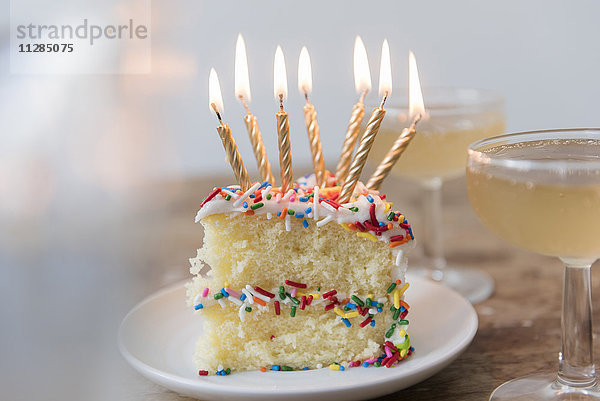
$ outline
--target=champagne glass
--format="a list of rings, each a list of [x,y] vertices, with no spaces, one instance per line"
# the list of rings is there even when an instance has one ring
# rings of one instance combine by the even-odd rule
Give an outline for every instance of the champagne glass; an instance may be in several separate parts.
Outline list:
[[[492,91],[460,88],[424,87],[423,92],[426,114],[417,125],[417,134],[392,170],[390,174],[416,182],[421,188],[423,202],[420,222],[410,221],[417,230],[418,245],[422,248],[424,269],[417,270],[428,274],[434,280],[442,282],[460,293],[473,303],[479,302],[489,297],[493,291],[494,285],[492,278],[486,273],[478,269],[453,266],[448,266],[444,257],[441,188],[443,182],[464,175],[467,146],[475,140],[503,133],[505,129],[504,101],[501,95]],[[374,166],[378,165],[403,129],[410,123],[408,112],[408,98],[394,95],[386,104],[387,113],[369,156],[369,162]],[[393,90],[394,94],[409,93],[404,89]]]
[[[509,134],[481,140],[470,145],[468,152],[467,181],[469,199],[480,220],[494,233],[518,246],[535,252],[560,258],[564,265],[563,299],[561,324],[562,346],[558,362],[558,373],[531,375],[504,383],[492,393],[490,400],[563,400],[600,399],[594,364],[591,316],[590,266],[600,255],[600,129],[560,129]]]

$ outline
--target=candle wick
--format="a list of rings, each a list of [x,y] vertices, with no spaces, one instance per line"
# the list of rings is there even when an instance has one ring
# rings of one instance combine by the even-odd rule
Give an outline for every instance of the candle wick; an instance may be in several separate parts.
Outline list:
[[[365,89],[361,94],[359,98],[359,103],[364,103],[364,100],[366,95],[368,91],[368,90]]]
[[[281,112],[283,113],[284,112],[283,101],[283,94],[279,94],[280,111]]]
[[[212,103],[210,104],[216,115],[221,125],[223,125],[222,119],[217,107],[215,103]]]
[[[247,114],[250,114],[250,111],[248,106],[247,103],[242,95],[239,95],[239,98],[243,105]]]
[[[310,104],[309,97],[308,98],[308,94],[305,90],[304,94],[305,100],[307,104]]]
[[[388,96],[388,91],[385,91],[385,92],[384,96],[380,105],[380,108],[383,109],[383,105],[384,106]]]

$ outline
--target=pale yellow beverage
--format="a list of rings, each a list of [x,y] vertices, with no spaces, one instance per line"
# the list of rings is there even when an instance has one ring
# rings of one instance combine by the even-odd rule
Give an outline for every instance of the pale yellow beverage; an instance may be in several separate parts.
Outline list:
[[[509,242],[538,253],[566,258],[585,259],[594,259],[600,256],[600,169],[584,168],[591,161],[600,161],[600,140],[588,139],[549,139],[545,140],[502,145],[485,149],[483,159],[476,161],[470,160],[467,170],[467,183],[470,202],[481,221],[492,231]],[[486,154],[499,163],[485,161]],[[528,167],[526,161],[533,161]]]
[[[468,145],[477,140],[487,137],[499,135],[505,131],[505,122],[503,113],[491,112],[475,116],[470,120],[463,120],[461,124],[450,123],[444,124],[443,118],[432,121],[423,120],[417,127],[417,133],[406,150],[392,170],[392,174],[415,180],[427,180],[438,177],[444,179],[454,178],[464,174],[465,163]],[[375,165],[382,160],[401,132],[404,125],[398,124],[392,127],[383,123],[369,157],[369,162]]]

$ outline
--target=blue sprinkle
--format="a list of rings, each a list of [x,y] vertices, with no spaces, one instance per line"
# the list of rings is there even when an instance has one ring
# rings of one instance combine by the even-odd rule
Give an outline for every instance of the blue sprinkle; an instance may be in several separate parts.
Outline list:
[[[367,197],[366,197],[369,202],[372,203],[374,202],[374,200],[372,196],[371,195],[367,195]]]
[[[269,183],[270,182],[266,181],[262,183],[258,189],[266,188],[269,184]]]
[[[406,311],[405,307],[401,306],[400,311],[401,313],[405,311]]]
[[[345,370],[345,367],[344,366],[340,366],[340,369],[338,370],[343,371]]]
[[[229,294],[223,287],[220,291],[223,295],[224,297],[228,297],[229,295]]]
[[[341,318],[342,322],[347,326],[345,327],[351,327],[351,324],[348,319],[345,318]]]
[[[348,302],[346,305],[346,307],[352,309],[356,309],[357,307],[357,305],[353,303]]]
[[[246,294],[242,293],[240,297],[240,300],[243,301],[247,298]]]
[[[381,227],[385,225],[383,222],[379,222],[379,226]]]
[[[278,371],[280,370],[280,366],[278,365],[273,365],[271,369],[274,371]]]
[[[367,362],[363,362],[362,366],[366,368],[369,367],[369,363]]]
[[[308,228],[308,222],[305,220],[303,220],[302,223],[304,227],[304,228]]]
[[[243,204],[242,204],[244,208],[247,208],[248,207],[248,203],[245,201],[244,200]]]
[[[375,320],[371,320],[370,325],[370,326],[375,327]]]
[[[303,370],[305,370],[305,371],[310,369],[308,368],[310,367],[304,367]]]
[[[303,202],[307,202],[309,198],[305,196],[301,197],[299,197],[299,201]]]
[[[296,212],[295,217],[299,219],[304,217],[304,214],[302,213],[297,213]]]
[[[249,194],[249,198],[255,198],[255,194],[251,194],[250,196]]]
[[[411,346],[409,349],[411,352],[414,352],[414,347]]]
[[[312,209],[311,207],[307,207],[309,208],[305,209],[305,213],[307,214],[311,213]]]
[[[277,215],[279,218],[281,216],[281,212],[277,212],[276,216]]]
[[[377,310],[378,313],[380,313],[384,310],[383,309],[378,307]]]
[[[377,362],[378,362],[382,363],[380,362],[385,358],[380,356],[377,360]]]
[[[409,227],[408,229],[411,236],[412,237],[413,237],[412,228],[413,227]]]
[[[203,309],[203,304],[200,303],[200,304],[195,305],[194,309],[196,310]]]

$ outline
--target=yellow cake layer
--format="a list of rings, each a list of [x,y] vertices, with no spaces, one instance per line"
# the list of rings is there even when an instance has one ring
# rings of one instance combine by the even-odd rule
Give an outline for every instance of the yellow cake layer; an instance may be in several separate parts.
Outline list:
[[[204,246],[198,250],[197,258],[192,259],[192,274],[198,274],[204,262],[212,268],[208,275],[220,289],[227,282],[230,288],[243,288],[246,284],[258,285],[266,289],[277,288],[287,280],[304,283],[313,288],[319,286],[324,289],[341,289],[346,293],[373,294],[375,298],[386,296],[385,290],[392,280],[391,271],[395,267],[391,248],[384,242],[366,239],[344,229],[334,221],[318,228],[312,219],[307,229],[303,227],[300,219],[292,218],[292,231],[286,232],[284,221],[274,216],[270,221],[265,215],[230,217],[222,214],[207,216],[201,220],[205,231]]]
[[[258,369],[262,366],[285,365],[298,369],[305,367],[314,368],[320,363],[326,366],[333,362],[342,362],[370,358],[381,353],[380,345],[386,331],[391,323],[391,314],[384,313],[375,317],[376,327],[366,326],[362,328],[358,325],[364,320],[363,316],[352,319],[352,327],[346,327],[335,313],[323,311],[323,304],[309,310],[297,310],[295,318],[289,316],[289,307],[282,310],[282,315],[275,316],[271,304],[267,311],[261,311],[254,307],[252,312],[245,315],[244,323],[239,320],[237,308],[215,306],[204,312],[204,335],[198,340],[194,359],[199,369],[215,372],[220,365],[233,370],[247,370]]]

